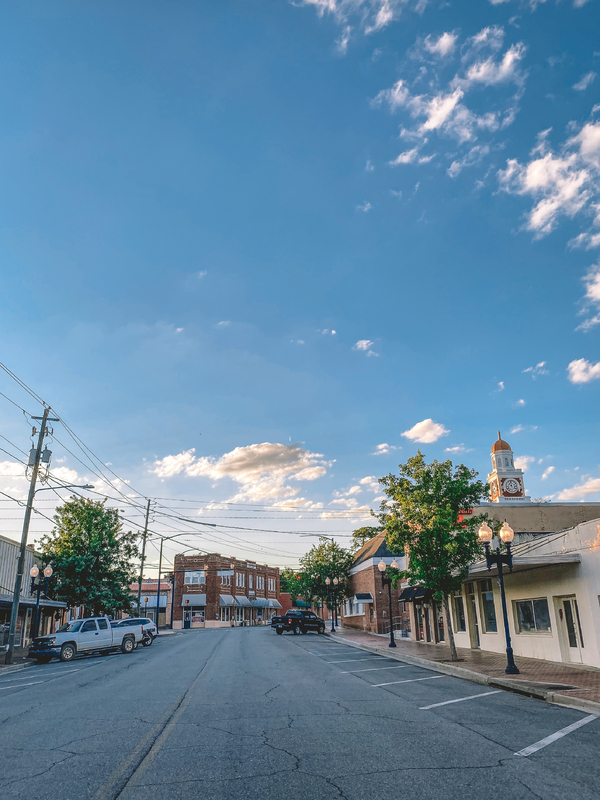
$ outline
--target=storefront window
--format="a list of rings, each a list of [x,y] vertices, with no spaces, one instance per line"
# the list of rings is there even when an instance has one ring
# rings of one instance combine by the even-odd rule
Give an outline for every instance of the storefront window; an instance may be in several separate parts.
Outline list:
[[[231,618],[231,611],[230,607],[221,607],[220,609],[219,618],[221,622],[230,622]]]
[[[455,632],[466,632],[466,623],[463,596],[457,595],[454,598],[454,616]]]
[[[480,591],[484,629],[487,632],[497,632],[497,624],[494,600],[492,581],[490,579],[480,582]]]
[[[192,624],[195,623],[205,623],[205,607],[192,608],[192,615],[191,620]]]
[[[546,599],[516,601],[515,603],[519,633],[551,632],[551,625],[548,604]]]

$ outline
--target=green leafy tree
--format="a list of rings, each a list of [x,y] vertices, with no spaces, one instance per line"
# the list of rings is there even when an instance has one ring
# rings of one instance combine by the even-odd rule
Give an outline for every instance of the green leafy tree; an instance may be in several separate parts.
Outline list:
[[[332,540],[325,537],[321,537],[318,544],[314,545],[311,549],[300,561],[303,574],[306,578],[307,588],[312,598],[317,598],[330,608],[332,607],[333,589],[333,583],[326,585],[326,578],[333,579],[338,578],[336,590],[338,600],[347,596],[349,575],[354,558],[353,553]]]
[[[304,588],[303,576],[297,570],[293,570],[289,568],[285,568],[280,573],[280,591],[282,592],[289,593],[292,600],[294,600],[300,595],[302,595]]]
[[[384,530],[384,527],[374,526],[365,526],[353,531],[351,542],[351,548],[354,553],[358,550],[368,541]]]
[[[380,522],[385,526],[387,546],[394,552],[406,552],[408,565],[404,575],[413,583],[419,583],[441,596],[444,608],[452,660],[458,660],[451,619],[449,598],[453,591],[459,590],[468,573],[468,568],[483,551],[477,537],[477,528],[486,515],[461,517],[461,512],[479,503],[488,496],[488,485],[477,479],[478,473],[461,464],[456,466],[450,461],[427,463],[419,450],[406,464],[399,464],[399,476],[390,474],[380,480],[387,498],[381,505]]]
[[[135,580],[134,559],[139,556],[135,534],[123,530],[118,510],[106,508],[105,502],[73,497],[58,508],[54,517],[55,527],[51,533],[42,538],[40,547],[44,560],[51,563],[54,569],[53,580],[53,592],[55,597],[65,601],[70,607],[83,605],[86,615],[96,616],[116,610],[130,611],[134,596],[127,586]]]

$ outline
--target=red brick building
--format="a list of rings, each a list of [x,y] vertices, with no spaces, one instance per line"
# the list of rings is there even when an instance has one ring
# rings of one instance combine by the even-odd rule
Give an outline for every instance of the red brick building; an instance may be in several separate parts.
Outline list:
[[[267,624],[275,613],[282,607],[279,601],[279,569],[217,554],[201,555],[176,555],[174,561],[175,590],[173,600],[173,629]]]
[[[378,565],[382,561],[389,566],[395,559],[401,569],[405,568],[405,556],[392,553],[386,546],[384,531],[370,540],[357,552],[350,572],[349,587],[349,598],[343,602],[342,623],[344,627],[356,628],[375,633],[390,633],[390,618],[388,589],[382,585],[381,574]],[[392,623],[395,631],[410,636],[410,612],[408,604],[398,601],[402,588],[397,589],[392,588]]]

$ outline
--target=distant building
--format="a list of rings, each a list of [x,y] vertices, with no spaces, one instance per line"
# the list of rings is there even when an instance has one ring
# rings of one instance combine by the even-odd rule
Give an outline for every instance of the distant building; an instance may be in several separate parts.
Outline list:
[[[279,569],[217,554],[201,555],[176,555],[174,561],[175,588],[173,600],[173,627],[177,629],[186,628],[221,627],[265,624],[282,606],[278,599],[280,591]]]
[[[148,618],[157,623],[158,627],[170,624],[170,611],[172,587],[170,582],[162,580],[160,586],[160,595],[157,591],[158,585],[158,580],[145,579],[142,584],[139,613],[140,616]],[[137,582],[129,586],[130,591],[134,594],[135,598],[132,604],[133,608],[129,616],[138,615],[137,601],[139,585]],[[159,604],[158,623],[156,619],[157,595]]]

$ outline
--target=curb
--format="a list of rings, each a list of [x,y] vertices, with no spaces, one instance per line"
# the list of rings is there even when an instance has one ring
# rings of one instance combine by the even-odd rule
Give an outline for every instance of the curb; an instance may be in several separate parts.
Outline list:
[[[9,674],[13,672],[20,671],[29,667],[33,666],[33,663],[27,663],[23,664],[4,667],[0,667],[0,677],[3,675]]]
[[[552,703],[572,707],[584,711],[589,711],[600,715],[600,703],[582,698],[571,697],[554,690],[546,690],[533,683],[493,677],[461,667],[417,657],[412,655],[389,652],[388,657],[454,677],[461,678],[476,683],[513,692],[519,694]],[[345,641],[344,644],[364,651],[379,655],[383,653],[384,649],[349,641]],[[328,634],[329,638],[333,639],[334,635]],[[337,641],[344,641],[341,636]]]

